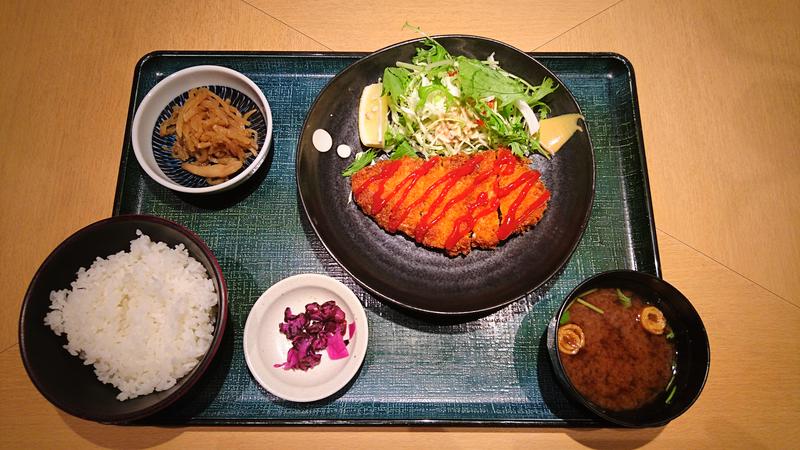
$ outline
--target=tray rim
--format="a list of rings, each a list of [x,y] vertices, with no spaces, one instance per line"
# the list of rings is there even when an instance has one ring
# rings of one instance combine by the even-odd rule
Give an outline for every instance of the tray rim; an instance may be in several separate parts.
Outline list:
[[[339,426],[346,427],[372,426],[395,427],[472,427],[497,428],[501,427],[522,428],[624,428],[620,426],[597,417],[583,420],[575,420],[568,423],[562,420],[554,419],[500,419],[496,420],[482,419],[466,419],[462,420],[448,419],[288,419],[284,418],[274,419],[229,419],[194,418],[183,422],[179,421],[172,422],[163,420],[159,421],[146,419],[126,424],[130,426],[207,426],[211,427],[234,426],[289,426],[293,427],[312,426]]]
[[[125,164],[127,156],[127,150],[131,145],[130,133],[136,109],[137,89],[145,65],[152,59],[171,56],[180,57],[239,57],[314,58],[339,59],[360,58],[373,53],[361,51],[249,51],[226,50],[156,50],[144,54],[135,64],[123,141],[112,208],[112,216],[120,215],[120,203],[125,177]],[[636,134],[639,138],[638,147],[642,171],[644,192],[646,199],[646,211],[649,217],[650,247],[654,257],[655,275],[662,279],[661,265],[649,177],[647,166],[645,145],[640,112],[635,72],[632,62],[621,53],[613,52],[545,52],[523,51],[534,58],[540,57],[553,59],[580,58],[593,58],[613,60],[621,64],[628,74],[631,94],[631,105]]]
[[[618,428],[613,424],[594,417],[567,421],[563,419],[465,419],[308,419],[266,418],[260,419],[198,418],[194,417],[184,421],[154,420],[147,418],[134,422],[129,425],[201,426],[305,426],[316,425],[339,426],[416,426],[429,427],[433,426],[470,427],[527,427],[580,428],[595,427]],[[115,194],[111,216],[120,216],[121,202],[125,182],[126,164],[131,143],[130,132],[139,94],[138,87],[146,64],[155,58],[168,57],[238,57],[347,59],[365,57],[373,52],[353,51],[273,51],[203,50],[156,50],[144,54],[135,64],[115,190]],[[654,275],[662,279],[661,265],[649,177],[647,167],[645,147],[634,67],[630,60],[622,54],[614,52],[540,52],[524,51],[534,58],[562,59],[577,58],[610,60],[621,64],[629,79],[628,85],[631,93],[631,106],[642,175],[642,184],[645,201],[645,212],[648,216],[649,248],[653,255]]]

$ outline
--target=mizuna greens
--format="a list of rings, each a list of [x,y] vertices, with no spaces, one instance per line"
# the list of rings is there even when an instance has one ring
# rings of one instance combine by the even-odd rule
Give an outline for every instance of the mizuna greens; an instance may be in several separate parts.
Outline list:
[[[392,159],[408,156],[429,158],[436,155],[470,154],[483,150],[504,146],[520,157],[528,157],[537,153],[549,158],[551,154],[541,147],[538,137],[539,120],[546,118],[551,109],[541,100],[558,88],[552,80],[546,76],[537,87],[502,69],[492,53],[483,61],[461,56],[453,56],[434,39],[426,37],[410,62],[397,61],[395,67],[387,67],[382,76],[383,95],[387,96],[389,111],[389,125],[384,134],[384,152]],[[379,151],[371,150],[358,154],[356,160],[342,173],[348,177],[369,164],[379,155]]]

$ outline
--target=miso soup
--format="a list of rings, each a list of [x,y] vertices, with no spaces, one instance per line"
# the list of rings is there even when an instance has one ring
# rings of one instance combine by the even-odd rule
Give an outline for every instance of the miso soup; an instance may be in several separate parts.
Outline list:
[[[617,411],[636,409],[652,401],[661,394],[665,392],[667,404],[674,393],[675,354],[674,335],[662,312],[654,306],[648,304],[635,292],[613,288],[592,289],[581,294],[572,301],[561,317],[558,335],[559,356],[565,371],[573,386],[588,400],[606,410]]]

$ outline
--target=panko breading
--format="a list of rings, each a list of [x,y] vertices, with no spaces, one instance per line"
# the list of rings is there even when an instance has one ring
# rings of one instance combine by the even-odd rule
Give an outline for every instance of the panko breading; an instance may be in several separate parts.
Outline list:
[[[444,250],[450,256],[469,253],[472,248],[494,248],[502,241],[535,225],[543,216],[550,194],[540,179],[540,174],[528,166],[528,161],[514,156],[506,149],[466,156],[435,157],[428,160],[406,157],[378,162],[355,173],[350,180],[355,202],[384,229],[391,233],[401,232],[425,246]]]

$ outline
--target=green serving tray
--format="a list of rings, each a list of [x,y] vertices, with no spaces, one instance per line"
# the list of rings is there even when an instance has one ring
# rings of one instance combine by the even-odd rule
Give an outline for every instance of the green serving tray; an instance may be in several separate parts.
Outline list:
[[[142,423],[156,424],[386,424],[604,426],[608,425],[568,399],[554,377],[544,342],[546,326],[566,294],[583,279],[600,271],[625,268],[661,275],[633,73],[630,63],[621,55],[601,53],[539,54],[532,55],[557,75],[575,96],[585,115],[596,157],[596,193],[590,223],[574,255],[564,269],[540,289],[489,315],[467,322],[442,324],[409,315],[374,298],[357,285],[325,250],[308,223],[298,199],[294,169],[297,139],[307,112],[320,90],[332,77],[364,55],[347,53],[154,52],[143,57],[136,66],[113,214],[143,213],[164,217],[185,225],[205,240],[218,258],[229,286],[230,320],[219,354],[201,381],[180,401]],[[130,128],[136,108],[149,90],[164,77],[183,68],[202,64],[222,65],[246,74],[262,89],[270,103],[274,120],[273,146],[265,164],[252,179],[229,194],[211,197],[185,196],[154,183],[139,167],[130,142]],[[369,350],[358,376],[340,392],[323,401],[301,404],[281,400],[260,387],[249,372],[242,353],[242,330],[251,306],[268,287],[287,276],[306,272],[327,274],[345,283],[356,293],[366,309],[370,330]]]

